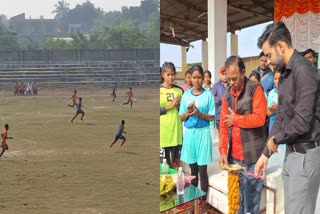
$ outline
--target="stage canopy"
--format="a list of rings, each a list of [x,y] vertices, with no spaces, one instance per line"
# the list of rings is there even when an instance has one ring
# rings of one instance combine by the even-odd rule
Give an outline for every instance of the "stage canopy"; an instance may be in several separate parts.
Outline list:
[[[162,43],[173,44],[183,46],[189,46],[190,42],[202,39],[205,40],[208,36],[207,4],[208,4],[207,0],[160,0],[160,40]],[[227,0],[227,31],[233,33],[237,30],[239,30],[273,20],[274,0]]]

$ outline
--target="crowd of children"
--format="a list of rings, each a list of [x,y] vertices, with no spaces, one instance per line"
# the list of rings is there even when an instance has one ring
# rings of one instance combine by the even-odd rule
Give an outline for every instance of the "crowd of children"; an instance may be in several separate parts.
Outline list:
[[[25,83],[22,81],[20,82],[16,82],[14,86],[14,95],[37,95],[38,93],[38,86],[36,82],[33,82],[32,84],[29,82]]]

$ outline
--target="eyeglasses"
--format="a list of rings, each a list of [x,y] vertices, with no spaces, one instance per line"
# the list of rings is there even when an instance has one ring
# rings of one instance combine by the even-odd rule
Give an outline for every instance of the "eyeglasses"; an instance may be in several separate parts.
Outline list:
[[[240,75],[239,73],[236,77],[232,77],[232,78],[227,77],[227,81],[230,82],[231,82],[231,80],[234,82],[238,81],[240,76]]]

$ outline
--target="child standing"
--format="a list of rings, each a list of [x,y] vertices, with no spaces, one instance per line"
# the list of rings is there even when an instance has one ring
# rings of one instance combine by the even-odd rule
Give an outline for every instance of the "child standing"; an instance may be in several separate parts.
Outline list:
[[[171,168],[177,169],[180,165],[180,154],[182,142],[182,123],[179,116],[179,112],[180,100],[184,92],[182,88],[174,84],[175,79],[176,75],[176,68],[172,62],[165,62],[162,66],[162,70],[161,75],[164,81],[160,86],[160,148],[164,149],[165,155],[167,162]]]
[[[77,105],[77,110],[76,115],[72,118],[71,123],[73,123],[73,120],[80,114],[82,114],[81,119],[82,121],[83,119],[83,118],[85,114],[85,113],[82,109],[82,99],[83,98],[79,97],[79,103]]]
[[[32,89],[33,95],[37,95],[38,90],[38,86],[36,82],[33,82],[32,87]]]
[[[120,139],[122,139],[123,140],[120,146],[122,147],[125,142],[126,142],[126,138],[123,135],[124,132],[125,134],[128,132],[124,131],[124,128],[125,120],[122,120],[117,133],[114,141],[109,147],[110,150],[112,146]]]
[[[0,157],[2,156],[6,149],[7,150],[9,149],[8,145],[6,141],[8,139],[13,139],[13,137],[8,137],[9,124],[5,124],[5,130],[1,133],[2,143],[1,142],[2,151],[0,155]]]
[[[19,84],[17,81],[14,87],[14,95],[19,95]]]
[[[190,88],[192,88],[191,76],[191,72],[189,68],[185,73],[185,83],[180,87],[185,91],[186,91]]]
[[[207,90],[212,90],[210,89],[214,86],[213,85],[211,81],[211,78],[212,76],[210,71],[209,70],[205,70],[204,73],[204,79],[203,88]]]
[[[208,190],[208,180],[207,165],[212,162],[213,158],[212,145],[212,138],[210,128],[210,121],[214,121],[214,114],[215,110],[214,99],[212,92],[203,88],[204,75],[203,68],[198,65],[191,66],[191,79],[193,84],[193,88],[184,93],[181,99],[180,110],[179,109],[180,118],[184,123],[185,128],[181,153],[181,160],[188,164],[191,169],[191,175],[196,176],[196,179],[193,179],[191,183],[196,186],[198,186],[198,179],[200,174],[201,189],[206,193]]]
[[[278,87],[279,81],[281,74],[281,72],[277,70],[275,70],[274,75],[274,83],[276,87],[269,92],[267,99],[268,104],[267,111],[267,116],[269,116],[269,134],[275,121],[276,115],[277,106],[278,102]]]

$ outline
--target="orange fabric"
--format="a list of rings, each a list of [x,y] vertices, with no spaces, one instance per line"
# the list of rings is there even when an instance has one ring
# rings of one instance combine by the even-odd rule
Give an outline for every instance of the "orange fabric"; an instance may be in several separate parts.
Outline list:
[[[73,94],[71,98],[73,103],[76,104],[77,104],[76,101],[77,97],[76,94]]]
[[[232,144],[232,157],[239,160],[244,160],[241,137],[240,134],[240,128],[251,128],[260,127],[264,124],[266,116],[267,105],[267,101],[264,93],[262,87],[257,87],[257,88],[253,96],[253,100],[252,107],[253,109],[251,114],[243,115],[239,115],[236,111],[233,119]],[[227,154],[228,144],[228,127],[223,123],[225,115],[229,114],[228,106],[225,95],[222,101],[220,127],[220,137],[219,148],[220,154]],[[235,105],[234,109],[236,109],[238,98],[238,96],[235,91],[231,88],[230,92],[234,97],[234,101]]]
[[[1,135],[2,139],[2,144],[6,144],[7,135],[7,131],[5,130],[4,130]]]
[[[126,94],[127,98],[128,96],[128,101],[132,101],[133,93],[132,91],[128,91]]]
[[[320,13],[320,1],[318,0],[274,0],[274,21],[276,22],[280,21],[283,16],[288,17],[292,16],[296,11],[299,14],[303,14],[309,11],[316,14],[316,13]]]

